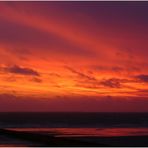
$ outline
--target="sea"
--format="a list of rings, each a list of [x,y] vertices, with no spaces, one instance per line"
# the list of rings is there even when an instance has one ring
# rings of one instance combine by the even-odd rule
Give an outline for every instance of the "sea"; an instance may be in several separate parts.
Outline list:
[[[116,113],[118,112],[112,113],[102,113],[90,112],[92,113],[84,112],[85,113],[79,112],[10,112],[3,112],[5,113],[0,113],[0,128],[2,129],[6,129],[18,131],[25,131],[42,133],[46,134],[55,133],[55,136],[60,137],[103,137],[126,136],[135,136],[135,135],[139,136],[148,135],[148,113]],[[6,146],[9,146],[8,143],[6,142]],[[14,146],[17,146],[17,142],[16,145]],[[1,147],[1,142],[0,145]]]
[[[3,112],[5,113],[0,113],[0,128],[51,128],[113,128],[120,127],[127,128],[131,128],[131,127],[135,128],[139,128],[140,127],[144,128],[148,127],[148,113],[100,113],[92,112],[94,113],[70,112],[20,112],[13,112],[9,113],[7,112]]]

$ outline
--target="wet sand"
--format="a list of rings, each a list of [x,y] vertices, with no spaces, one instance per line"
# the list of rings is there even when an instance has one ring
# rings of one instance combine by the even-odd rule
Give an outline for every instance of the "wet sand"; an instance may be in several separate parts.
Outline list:
[[[106,145],[108,147],[148,147],[148,136],[120,136],[118,137],[90,137],[86,138],[88,137],[81,138],[81,141],[85,141],[90,142],[88,141],[92,142],[100,144],[99,143]]]
[[[37,143],[33,143],[33,142],[21,139],[18,139],[14,137],[9,136],[4,134],[4,135],[0,133],[0,147],[28,147],[37,146],[41,146],[41,145]]]
[[[54,137],[54,135],[53,134],[49,135],[42,134],[30,132],[13,131],[12,130],[0,129],[0,135],[3,136],[10,138],[21,140],[27,141],[32,143],[28,143],[33,145],[31,146],[50,146],[54,147],[54,146],[58,147],[67,146],[84,146],[84,147],[88,146],[92,147],[90,146],[108,146],[104,144],[100,144],[93,142],[85,141],[75,138],[58,137]]]
[[[140,146],[148,146],[148,136],[125,136],[107,137],[56,137],[55,134],[57,133],[46,134],[42,134],[38,133],[17,131],[4,129],[0,129],[0,146],[43,146],[50,146],[54,147],[54,146],[58,147],[67,146],[80,146],[88,147],[86,146],[92,147],[96,146],[99,147],[120,146],[135,146],[133,147]]]

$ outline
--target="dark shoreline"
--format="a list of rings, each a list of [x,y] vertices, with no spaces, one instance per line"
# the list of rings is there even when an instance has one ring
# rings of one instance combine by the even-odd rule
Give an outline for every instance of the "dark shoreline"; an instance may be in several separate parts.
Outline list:
[[[52,133],[48,135],[47,134],[43,134],[31,132],[15,131],[14,130],[0,129],[0,135],[6,136],[10,138],[21,140],[23,140],[34,143],[34,146],[36,146],[36,144],[40,146],[44,146],[59,147],[78,147],[76,146],[83,147],[99,147],[124,146],[135,146],[133,147],[140,146],[148,146],[148,136],[125,136],[107,137],[55,137],[56,133]]]
[[[80,146],[84,147],[88,147],[95,146],[93,147],[100,146],[107,146],[109,145],[94,143],[96,142],[86,142],[73,138],[58,137],[54,137],[54,134],[48,135],[36,133],[28,132],[15,131],[11,130],[4,129],[0,129],[0,134],[6,136],[19,139],[33,142],[41,145],[42,146],[62,147],[73,146],[75,147]]]

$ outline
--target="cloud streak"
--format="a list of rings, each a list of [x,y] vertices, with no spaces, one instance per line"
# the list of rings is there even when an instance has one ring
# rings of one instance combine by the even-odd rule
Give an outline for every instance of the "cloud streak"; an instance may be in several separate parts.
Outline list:
[[[40,76],[40,74],[36,71],[30,68],[23,67],[17,66],[19,65],[16,65],[12,66],[3,68],[4,71],[10,73],[15,74],[26,75],[30,76],[28,75],[35,76]]]
[[[123,79],[125,80],[121,79],[115,78],[102,79],[98,79],[93,76],[90,76],[85,74],[81,72],[79,72],[72,68],[66,66],[66,69],[70,70],[70,71],[78,76],[77,82],[82,83],[78,86],[83,86],[91,88],[100,88],[102,86],[110,88],[120,88],[122,87],[122,83],[124,83],[128,81],[129,80]]]
[[[148,75],[142,74],[136,76],[135,77],[138,81],[148,83]]]
[[[121,81],[119,79],[113,78],[111,79],[109,79],[101,81],[101,84],[107,87],[116,88],[120,88],[121,86]]]

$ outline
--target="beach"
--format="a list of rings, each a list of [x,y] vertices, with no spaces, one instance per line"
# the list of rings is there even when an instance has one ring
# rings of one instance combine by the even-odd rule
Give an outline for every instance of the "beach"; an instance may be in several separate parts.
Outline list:
[[[39,144],[33,143],[33,142],[21,139],[16,138],[12,136],[4,134],[0,132],[0,147],[27,147],[38,146],[42,146]]]
[[[66,146],[86,146],[108,146],[104,144],[99,144],[95,142],[88,141],[84,141],[80,139],[74,138],[56,137],[53,135],[47,135],[38,133],[28,132],[23,132],[10,130],[4,129],[0,129],[1,137],[6,141],[0,141],[0,146],[33,146]]]
[[[62,137],[63,136],[58,136],[57,137],[58,133],[52,134],[54,133],[48,134],[43,132],[41,133],[34,131],[33,133],[33,130],[29,132],[30,131],[18,131],[14,130],[0,129],[0,146],[9,146],[16,147],[20,146],[24,147],[41,146],[63,147],[68,146],[73,147],[77,146],[84,147],[90,146],[88,147],[94,147],[98,146],[102,147],[121,146],[125,147],[130,146],[135,146],[133,147],[140,146],[148,146],[148,135],[143,135],[137,136],[139,135],[133,136],[114,136],[110,137],[100,136],[73,136],[71,135],[70,137],[66,136]]]

